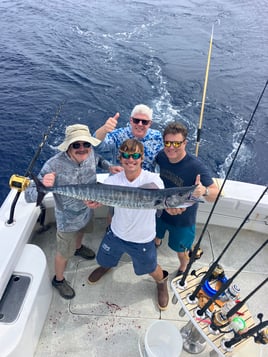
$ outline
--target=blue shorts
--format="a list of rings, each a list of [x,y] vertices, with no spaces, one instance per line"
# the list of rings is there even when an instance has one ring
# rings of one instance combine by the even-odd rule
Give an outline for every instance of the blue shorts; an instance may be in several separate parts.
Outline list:
[[[171,249],[177,252],[184,252],[190,250],[191,247],[195,238],[195,225],[189,226],[177,226],[171,225],[167,223],[160,218],[156,218],[156,237],[162,239],[163,239],[166,232],[167,230],[169,233],[169,239],[168,244]]]
[[[121,239],[114,235],[114,233],[109,229],[102,241],[99,248],[96,259],[99,265],[106,268],[116,267],[123,253],[127,253],[131,257],[135,273],[137,275],[149,274],[155,271],[157,266],[157,256],[156,249],[154,244],[154,240],[150,242],[146,243],[138,243],[128,242]]]

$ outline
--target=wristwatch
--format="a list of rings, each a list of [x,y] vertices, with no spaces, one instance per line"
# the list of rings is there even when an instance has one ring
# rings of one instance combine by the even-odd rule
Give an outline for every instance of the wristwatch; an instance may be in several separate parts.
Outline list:
[[[209,189],[210,188],[206,187],[206,190],[204,194],[202,195],[204,196],[208,196],[209,194]]]

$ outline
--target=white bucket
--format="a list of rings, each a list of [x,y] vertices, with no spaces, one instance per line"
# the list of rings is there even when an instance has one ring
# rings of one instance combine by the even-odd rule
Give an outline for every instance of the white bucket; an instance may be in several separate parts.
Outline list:
[[[145,350],[148,357],[178,357],[181,355],[183,343],[182,337],[179,331],[174,324],[170,322],[162,320],[157,320],[150,325],[147,330],[145,334]]]

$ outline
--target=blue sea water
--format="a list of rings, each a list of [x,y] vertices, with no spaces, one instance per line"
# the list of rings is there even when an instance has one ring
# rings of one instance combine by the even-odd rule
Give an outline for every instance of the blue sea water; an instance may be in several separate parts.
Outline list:
[[[195,153],[196,135],[199,120],[211,32],[214,24],[213,42],[199,154],[206,162],[214,176],[224,177],[240,142],[268,76],[268,8],[265,0],[250,1],[246,0],[145,0],[141,1],[123,0],[0,0],[0,22],[1,26],[0,43],[0,128],[1,132],[0,151],[1,162],[0,177],[0,205],[9,191],[9,177],[14,173],[23,175],[44,137],[49,132],[47,140],[34,167],[34,172],[38,172],[45,160],[56,152],[55,147],[62,141],[66,125],[85,122],[93,132],[109,117],[120,111],[119,126],[126,125],[133,105],[145,103],[154,109],[154,127],[162,131],[167,123],[174,120],[181,121],[188,126],[190,133],[188,150]],[[264,185],[268,184],[268,93],[267,89],[254,116],[253,120],[228,178]],[[49,131],[50,123],[61,103],[65,102],[55,124]]]

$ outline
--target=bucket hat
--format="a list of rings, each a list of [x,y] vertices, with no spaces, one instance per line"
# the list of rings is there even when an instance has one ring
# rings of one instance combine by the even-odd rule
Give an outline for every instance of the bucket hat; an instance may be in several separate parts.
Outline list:
[[[75,142],[79,141],[88,142],[94,146],[100,145],[101,141],[93,137],[90,132],[88,126],[80,124],[75,124],[73,125],[67,126],[65,132],[65,138],[63,142],[57,148],[61,151],[67,151],[70,145]]]

